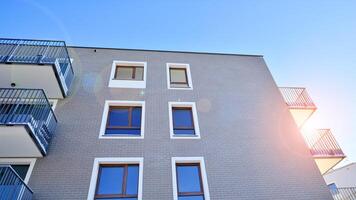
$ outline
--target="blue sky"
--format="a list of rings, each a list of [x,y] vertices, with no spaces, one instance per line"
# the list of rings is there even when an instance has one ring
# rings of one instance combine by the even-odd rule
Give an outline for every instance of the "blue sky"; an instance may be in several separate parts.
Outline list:
[[[311,96],[318,106],[318,110],[309,121],[313,126],[323,128],[331,128],[338,141],[349,158],[346,162],[356,161],[356,20],[356,1],[338,0],[319,0],[277,1],[273,0],[265,1],[225,1],[193,0],[161,1],[109,0],[93,1],[89,0],[83,1],[63,0],[59,1],[21,0],[2,0],[0,16],[0,37],[50,39],[56,39],[65,40],[70,45],[96,46],[130,48],[198,51],[239,53],[250,54],[263,54],[268,65],[278,85],[283,86],[300,86],[307,87]]]

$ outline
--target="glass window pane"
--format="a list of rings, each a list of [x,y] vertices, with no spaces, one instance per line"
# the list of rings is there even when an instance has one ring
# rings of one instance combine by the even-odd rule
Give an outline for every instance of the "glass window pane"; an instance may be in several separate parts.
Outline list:
[[[106,128],[105,133],[106,135],[110,134],[123,135],[131,135],[136,136],[141,135],[141,131],[140,128],[136,129],[120,128],[119,129],[115,128]]]
[[[174,109],[173,107],[173,120],[174,128],[185,127],[193,127],[193,122],[192,113],[190,108],[184,109]]]
[[[204,197],[202,196],[183,196],[185,197],[182,196],[177,199],[179,200],[204,200]]]
[[[132,111],[132,127],[140,127],[141,125],[141,110],[143,109],[136,107],[138,108],[133,108]]]
[[[126,189],[126,194],[129,195],[137,195],[138,191],[138,186],[139,170],[139,166],[137,165],[129,165],[128,168],[127,184]]]
[[[99,174],[98,175],[99,178],[98,183],[97,190],[97,194],[122,194],[122,188],[123,180],[124,168],[119,166],[112,166],[114,167],[108,166],[101,166],[100,169],[101,169]]]
[[[144,68],[142,67],[136,67],[135,78],[135,80],[143,80],[143,78]]]
[[[190,135],[195,135],[195,130],[193,129],[174,129],[174,134],[177,135],[183,135],[181,136]]]
[[[117,67],[116,76],[115,78],[121,80],[131,80],[132,78],[134,68],[130,67]]]
[[[186,70],[184,69],[170,69],[170,77],[171,83],[187,83]]]
[[[137,200],[137,198],[136,197],[132,198],[94,198],[96,199],[100,200],[98,199],[103,200]]]
[[[11,166],[14,170],[22,179],[23,180],[24,180],[27,174],[29,167],[29,165],[11,165]]]
[[[121,108],[115,107],[117,108],[112,108],[109,110],[108,125],[111,126],[129,126],[129,118],[128,120],[129,113],[129,109],[127,108]]]
[[[200,192],[201,190],[199,169],[198,166],[177,166],[177,172],[178,188],[178,192]]]

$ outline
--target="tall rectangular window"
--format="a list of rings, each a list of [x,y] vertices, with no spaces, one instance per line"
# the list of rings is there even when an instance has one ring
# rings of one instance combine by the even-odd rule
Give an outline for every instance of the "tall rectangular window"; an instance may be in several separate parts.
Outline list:
[[[139,164],[102,164],[99,168],[98,177],[96,187],[95,199],[108,199],[133,200],[137,199],[138,195],[139,168]]]
[[[173,178],[172,176],[173,186],[173,194],[174,200],[210,200],[210,196],[205,168],[204,157],[172,157],[172,170]]]
[[[194,102],[169,102],[169,119],[170,131],[171,139],[199,139],[200,137],[200,132],[199,128],[197,112],[196,107]]]
[[[141,129],[141,107],[117,106],[110,106],[109,109],[105,134],[119,134],[136,135],[140,135]]]
[[[173,126],[174,134],[177,135],[195,135],[194,123],[193,118],[192,109],[188,107],[174,107],[172,108],[173,116]]]
[[[204,192],[202,182],[200,164],[198,163],[177,163],[176,166],[178,193],[178,199],[181,200],[204,200]]]

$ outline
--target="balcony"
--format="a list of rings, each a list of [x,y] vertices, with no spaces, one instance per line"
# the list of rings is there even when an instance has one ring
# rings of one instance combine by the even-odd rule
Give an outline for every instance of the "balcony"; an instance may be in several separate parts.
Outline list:
[[[334,200],[356,200],[356,187],[344,187],[346,188],[341,188],[331,189],[330,191],[332,195]]]
[[[7,88],[11,87],[18,88],[39,88],[44,90],[49,98],[63,98],[67,96],[74,77],[74,74],[66,45],[64,41],[33,40],[17,39],[0,39],[0,87]]]
[[[332,133],[329,129],[319,129],[314,132],[310,134],[304,135],[305,140],[310,149],[310,151],[321,173],[324,174],[341,161],[346,157],[341,148],[338,144]]]
[[[3,200],[31,200],[33,195],[33,194],[32,190],[28,187],[20,177],[11,167],[12,166],[4,165],[0,165],[0,199]]]
[[[285,101],[298,127],[301,127],[310,116],[314,113],[317,108],[308,94],[305,88],[289,87],[280,87],[280,90]]]
[[[0,89],[0,157],[42,157],[46,155],[50,141],[54,133],[57,124],[57,120],[54,114],[50,104],[43,90],[41,89]]]

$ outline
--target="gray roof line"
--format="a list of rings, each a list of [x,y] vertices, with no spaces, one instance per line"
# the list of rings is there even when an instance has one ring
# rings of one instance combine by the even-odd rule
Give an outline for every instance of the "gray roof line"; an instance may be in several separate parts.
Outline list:
[[[263,55],[242,54],[228,53],[209,52],[202,52],[186,51],[182,51],[164,50],[159,50],[141,49],[136,49],[122,48],[104,47],[99,47],[81,46],[77,46],[67,45],[68,48],[82,48],[95,49],[99,49],[116,50],[135,51],[145,51],[154,52],[173,53],[179,53],[196,54],[200,54],[215,55],[219,55],[238,56],[242,56],[259,57],[263,57]]]

